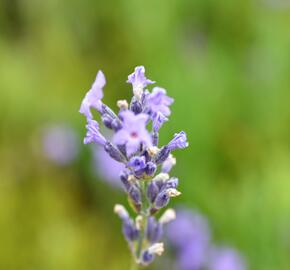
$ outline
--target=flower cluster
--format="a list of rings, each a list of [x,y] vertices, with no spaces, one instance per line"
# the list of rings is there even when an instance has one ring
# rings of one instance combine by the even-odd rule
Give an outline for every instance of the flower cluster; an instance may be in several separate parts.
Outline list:
[[[227,246],[219,246],[212,242],[210,227],[206,218],[206,217],[195,211],[183,208],[177,211],[176,216],[178,218],[167,227],[166,233],[170,246],[172,246],[176,254],[175,269],[182,270],[246,270],[247,268],[244,258],[237,250]]]
[[[137,215],[134,220],[123,205],[116,205],[114,211],[121,218],[123,225],[123,233],[128,242],[136,263],[145,266],[152,262],[156,255],[161,255],[164,249],[162,241],[163,226],[175,218],[174,210],[168,209],[157,219],[156,214],[168,204],[171,198],[182,194],[177,190],[178,184],[178,179],[168,174],[176,162],[172,154],[173,150],[184,148],[188,146],[186,135],[183,131],[175,134],[170,142],[162,147],[158,147],[159,131],[162,125],[167,121],[171,112],[169,107],[173,103],[173,99],[168,96],[165,89],[155,86],[150,93],[146,86],[155,83],[145,77],[145,70],[144,66],[138,66],[132,74],[128,76],[127,83],[132,84],[133,96],[129,105],[126,100],[118,100],[119,113],[115,114],[102,100],[103,96],[103,88],[106,83],[104,74],[99,71],[91,88],[82,101],[80,113],[84,114],[87,120],[87,133],[84,140],[84,144],[95,143],[101,145],[109,156],[116,161],[124,164],[124,168],[120,173],[120,179],[128,196],[130,204]],[[101,123],[115,134],[110,141],[101,133],[99,123],[93,119],[92,109],[98,111],[101,116]]]

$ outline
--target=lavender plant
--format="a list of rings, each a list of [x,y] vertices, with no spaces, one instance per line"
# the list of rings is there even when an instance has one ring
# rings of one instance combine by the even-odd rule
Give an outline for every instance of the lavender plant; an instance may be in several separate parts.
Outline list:
[[[87,120],[87,132],[84,140],[84,144],[95,143],[101,145],[111,158],[125,165],[125,169],[120,172],[120,179],[128,196],[129,203],[137,216],[133,219],[123,205],[115,204],[114,211],[122,221],[124,235],[128,243],[136,264],[146,266],[150,264],[157,255],[161,255],[165,248],[161,241],[164,225],[175,219],[175,213],[173,209],[168,209],[163,212],[160,218],[157,218],[159,212],[167,206],[171,198],[176,197],[182,194],[177,190],[178,184],[178,178],[169,176],[170,169],[176,163],[171,151],[184,148],[188,146],[186,135],[183,131],[176,133],[167,145],[159,147],[158,143],[160,127],[167,121],[171,112],[169,106],[175,101],[166,94],[166,90],[159,87],[154,87],[151,92],[144,88],[156,82],[150,80],[145,77],[145,70],[144,66],[138,66],[132,74],[128,76],[127,83],[132,84],[133,94],[130,104],[125,100],[118,100],[119,113],[115,114],[109,107],[102,102],[103,94],[103,88],[106,83],[104,74],[100,70],[91,88],[83,99],[80,110]],[[102,135],[98,122],[94,120],[91,109],[98,111],[101,116],[101,120],[105,127],[112,130],[114,134],[111,141]]]

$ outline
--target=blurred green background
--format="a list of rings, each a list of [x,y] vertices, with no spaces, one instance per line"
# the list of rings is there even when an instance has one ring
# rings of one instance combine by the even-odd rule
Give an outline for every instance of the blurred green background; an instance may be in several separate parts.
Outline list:
[[[227,1],[201,0],[140,1],[128,0],[103,1],[51,0],[0,0],[0,240],[0,269],[38,270],[129,269],[129,252],[120,232],[120,221],[111,213],[114,203],[126,201],[122,192],[112,189],[94,176],[89,169],[92,158],[87,146],[81,146],[81,156],[70,166],[56,166],[44,158],[41,152],[40,128],[48,123],[60,122],[69,124],[77,130],[81,141],[85,131],[85,120],[78,112],[81,100],[91,84],[99,68],[106,73],[105,102],[115,107],[116,99],[127,98],[131,95],[130,87],[125,81],[136,65],[145,65],[148,77],[167,89],[169,94],[175,98],[171,120],[164,125],[161,141],[166,143],[175,131],[184,130],[188,133],[190,148],[176,153],[177,165],[172,172],[180,177],[182,196],[174,201],[199,209],[209,217],[215,240],[228,243],[240,250],[248,260],[250,270],[289,270],[290,260],[290,72],[290,3],[286,0]]]

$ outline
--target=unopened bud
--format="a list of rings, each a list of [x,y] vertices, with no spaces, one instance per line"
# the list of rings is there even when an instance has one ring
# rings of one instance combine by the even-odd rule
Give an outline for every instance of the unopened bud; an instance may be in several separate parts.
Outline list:
[[[121,219],[125,219],[129,218],[129,215],[127,211],[124,206],[120,204],[116,204],[114,207],[114,213],[116,213]]]
[[[149,147],[147,151],[149,152],[147,153],[151,156],[153,156],[157,155],[158,151],[159,153],[159,148],[156,146],[151,146],[153,147]]]
[[[168,158],[163,162],[162,167],[162,172],[167,173],[169,173],[173,166],[176,165],[176,157],[175,159],[171,153]]]
[[[138,215],[135,220],[135,222],[137,230],[141,230],[141,229],[143,222],[143,217],[140,215]]]
[[[174,209],[167,209],[160,218],[159,221],[160,223],[165,224],[166,224],[172,221],[176,218],[176,213]]]
[[[127,110],[129,106],[127,101],[125,100],[118,100],[117,102],[117,106],[122,110]]]

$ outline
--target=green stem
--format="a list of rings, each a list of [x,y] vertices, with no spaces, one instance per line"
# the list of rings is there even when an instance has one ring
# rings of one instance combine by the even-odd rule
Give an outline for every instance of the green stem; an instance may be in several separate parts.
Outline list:
[[[138,270],[139,267],[138,266],[134,259],[133,258],[131,265],[130,270]]]

